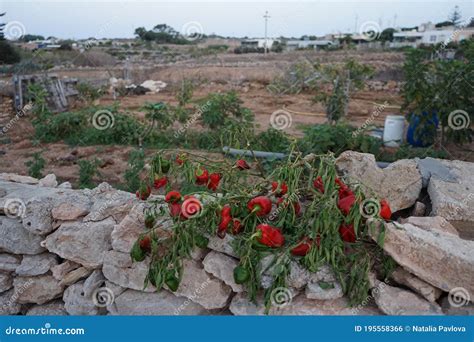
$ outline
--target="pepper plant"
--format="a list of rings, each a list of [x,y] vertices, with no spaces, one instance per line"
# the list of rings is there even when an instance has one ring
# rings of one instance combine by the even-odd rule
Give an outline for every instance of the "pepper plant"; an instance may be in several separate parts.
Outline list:
[[[380,229],[376,244],[369,235],[369,229],[372,236],[378,235],[370,222],[390,219],[391,211],[387,201],[365,197],[360,185],[337,175],[334,155],[302,155],[292,145],[287,159],[278,163],[269,171],[258,168],[256,161],[222,159],[212,160],[203,156],[184,152],[160,151],[150,162],[150,174],[137,192],[138,199],[147,200],[144,230],[131,249],[132,260],[149,262],[149,271],[144,285],[152,284],[158,291],[164,287],[172,291],[178,289],[183,270],[183,259],[190,257],[194,248],[206,248],[210,238],[217,239],[232,235],[232,247],[240,261],[234,272],[234,280],[245,287],[250,299],[255,301],[258,293],[263,292],[267,313],[271,306],[273,290],[279,287],[287,287],[287,277],[290,271],[290,262],[294,261],[313,273],[326,263],[331,266],[352,304],[359,304],[367,298],[369,286],[368,272],[381,262],[384,233]],[[268,288],[261,288],[262,273],[270,273],[272,281]],[[272,261],[265,267],[262,260],[268,256]],[[185,194],[181,189],[189,188],[190,184],[194,190]],[[153,192],[166,196],[149,196],[153,186]]]

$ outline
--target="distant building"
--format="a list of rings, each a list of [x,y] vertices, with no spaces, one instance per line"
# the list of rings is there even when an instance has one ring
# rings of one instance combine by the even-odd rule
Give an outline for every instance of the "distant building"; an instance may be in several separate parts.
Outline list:
[[[276,42],[280,42],[280,40],[276,39],[269,38],[265,40],[264,38],[255,38],[253,39],[245,39],[241,41],[241,47],[244,48],[252,48],[256,49],[261,48],[265,48],[265,42],[267,45],[267,49],[271,49],[274,43]]]
[[[337,45],[337,44],[330,40],[290,40],[286,42],[286,48],[289,52],[290,51],[301,49],[312,49],[316,50],[326,48]]]
[[[457,42],[467,39],[474,36],[474,28],[463,27],[457,28],[453,26],[448,26],[437,28],[430,22],[418,26],[416,29],[405,31],[395,32],[393,35],[393,40],[389,46],[393,48],[404,47],[417,47],[421,45],[434,45],[442,43]]]

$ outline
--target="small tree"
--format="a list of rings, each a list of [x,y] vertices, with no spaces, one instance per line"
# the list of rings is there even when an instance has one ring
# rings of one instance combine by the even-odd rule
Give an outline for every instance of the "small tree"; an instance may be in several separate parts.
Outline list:
[[[453,10],[451,14],[448,16],[448,20],[454,24],[456,26],[458,26],[460,24],[461,20],[461,13],[459,9],[459,6],[456,5]]]
[[[21,58],[17,51],[13,48],[13,46],[5,39],[4,32],[5,23],[0,23],[0,63],[12,64],[15,63],[19,62]],[[6,14],[4,13],[0,13],[0,17],[4,16]]]

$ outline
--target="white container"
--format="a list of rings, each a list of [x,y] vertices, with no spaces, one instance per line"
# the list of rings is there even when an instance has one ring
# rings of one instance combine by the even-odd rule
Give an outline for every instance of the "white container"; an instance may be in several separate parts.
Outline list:
[[[405,129],[405,117],[400,115],[388,115],[385,120],[385,123],[383,135],[383,142],[385,146],[392,147],[398,147],[403,142],[403,138]]]

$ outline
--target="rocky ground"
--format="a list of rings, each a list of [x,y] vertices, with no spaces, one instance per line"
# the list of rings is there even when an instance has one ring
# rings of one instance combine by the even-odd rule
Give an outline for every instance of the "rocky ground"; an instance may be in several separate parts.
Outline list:
[[[212,237],[207,249],[195,250],[191,259],[185,261],[183,278],[177,291],[173,293],[165,289],[157,293],[152,286],[143,288],[148,262],[132,263],[129,253],[132,245],[144,228],[144,202],[137,201],[133,194],[116,190],[105,182],[91,190],[73,190],[68,182],[59,184],[53,174],[39,180],[30,177],[3,173],[0,177],[0,312],[4,315],[210,315],[222,314],[247,315],[264,314],[261,297],[256,303],[250,303],[244,289],[233,281],[233,269],[238,261],[230,245],[231,235],[223,239]],[[350,307],[330,267],[324,266],[312,274],[292,261],[284,305],[273,306],[270,315],[438,315],[474,314],[474,242],[472,237],[474,217],[474,163],[431,159],[398,161],[385,169],[378,168],[372,155],[347,151],[338,158],[337,165],[340,173],[362,183],[367,190],[367,196],[387,197],[398,221],[386,224],[385,250],[399,265],[389,281],[382,281],[373,274],[370,278],[372,289],[367,295],[367,301],[356,307]],[[272,279],[264,272],[261,286],[266,287]],[[332,288],[321,288],[321,282],[333,284]],[[462,229],[458,229],[457,222],[463,222]]]

